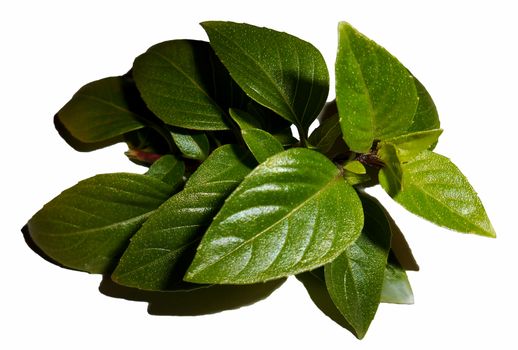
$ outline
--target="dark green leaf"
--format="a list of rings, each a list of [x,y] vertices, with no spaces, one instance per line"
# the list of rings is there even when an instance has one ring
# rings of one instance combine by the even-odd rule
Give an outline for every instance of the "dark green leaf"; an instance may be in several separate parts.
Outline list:
[[[205,130],[221,130],[228,129],[226,117],[226,109],[218,104],[216,94],[219,87],[223,89],[231,84],[230,76],[224,81],[214,82],[213,77],[220,71],[225,70],[218,61],[208,43],[194,40],[173,40],[154,45],[147,52],[136,58],[133,67],[133,75],[138,88],[149,109],[167,124],[188,129]]]
[[[335,143],[341,136],[341,131],[340,127],[339,118],[337,114],[333,116],[328,118],[327,118],[314,130],[310,136],[308,141],[311,146],[314,147],[322,153],[327,154],[332,148]]]
[[[197,132],[189,130],[175,128],[174,130],[171,130],[171,134],[174,141],[176,145],[184,157],[192,159],[203,160],[207,157],[210,151],[210,146],[209,141],[206,135],[201,132]]]
[[[69,102],[58,112],[57,117],[61,123],[70,134],[79,141],[87,143],[95,143],[109,140],[130,131],[139,129],[145,126],[143,117],[131,105],[131,98],[139,96],[132,82],[122,77],[110,77],[89,83],[77,91]]]
[[[273,136],[267,132],[260,129],[253,129],[245,129],[241,131],[243,138],[245,142],[256,159],[260,163],[264,162],[266,159],[275,154],[282,152],[284,149],[281,143]]]
[[[105,273],[109,271],[128,243],[129,239],[154,210],[160,206],[171,194],[173,187],[151,176],[123,173],[98,175],[80,182],[76,185],[66,190],[47,204],[31,218],[28,224],[29,232],[34,242],[50,257],[65,266],[93,273]]]
[[[384,212],[377,201],[371,197],[364,194],[361,197],[365,215],[365,224],[360,237],[333,261],[325,266],[325,280],[330,295],[336,306],[355,331],[358,338],[363,338],[377,310],[379,304],[390,245],[390,239],[391,233],[389,224]]]
[[[227,200],[207,231],[199,247],[195,258],[186,275],[186,280],[197,283],[221,283],[242,284],[268,280],[290,275],[315,268],[331,261],[356,239],[364,222],[360,203],[354,189],[344,181],[335,165],[320,153],[302,148],[293,148],[273,156],[253,170]]]
[[[407,131],[412,124],[418,103],[418,96],[413,78],[404,66],[395,58],[383,48],[360,33],[347,23],[343,22],[339,24],[339,43],[336,64],[336,100],[340,117],[340,123],[344,139],[347,144],[353,151],[365,153],[371,148],[374,140],[382,140],[386,138],[400,135]]]
[[[391,241],[390,245],[392,254],[394,258],[403,269],[407,271],[419,271],[419,266],[416,261],[409,245],[400,229],[397,225],[394,220],[389,214],[387,210],[380,204],[380,208],[384,211],[390,226],[391,232]]]
[[[156,178],[168,184],[169,184],[175,188],[180,185],[183,181],[183,177],[185,169],[184,163],[173,155],[164,155],[154,162],[146,173],[146,175]]]
[[[253,166],[250,154],[244,150],[232,145],[226,145],[215,150],[191,177],[184,190],[173,196],[156,211],[133,237],[129,246],[125,252],[112,276],[113,280],[120,284],[147,290],[163,290],[176,288],[181,282],[187,268],[191,262],[197,245],[201,237],[215,215],[222,205],[225,199],[250,171]]]
[[[291,35],[265,28],[261,28],[246,24],[213,21],[201,23],[208,35],[212,46],[223,63],[239,86],[253,99],[259,103],[271,109],[281,116],[297,125],[305,134],[310,125],[317,116],[325,103],[329,87],[329,76],[325,62],[319,51],[312,45]]]
[[[383,286],[381,294],[381,302],[385,303],[400,304],[414,304],[414,296],[405,270],[397,264],[393,263],[388,263],[385,270]]]
[[[256,128],[261,130],[263,127],[260,119],[257,118],[252,114],[242,110],[231,108],[229,111],[231,117],[238,125],[241,130]]]
[[[429,130],[409,133],[403,135],[388,139],[382,142],[379,147],[381,148],[386,143],[392,143],[397,149],[399,158],[402,163],[410,160],[417,156],[421,152],[430,148],[437,143],[439,137],[442,133],[443,129],[433,129]]]
[[[390,190],[391,174],[384,172],[380,172],[380,184],[394,199],[409,211],[437,224],[460,232],[471,233],[492,237],[496,235],[482,204],[476,193],[460,170],[447,158],[429,151],[423,151],[415,158],[402,166],[401,190],[395,193]]]
[[[438,113],[435,105],[430,95],[426,89],[419,80],[414,77],[414,81],[419,99],[418,105],[413,120],[412,124],[408,130],[408,132],[415,132],[436,129],[440,129],[440,123]]]

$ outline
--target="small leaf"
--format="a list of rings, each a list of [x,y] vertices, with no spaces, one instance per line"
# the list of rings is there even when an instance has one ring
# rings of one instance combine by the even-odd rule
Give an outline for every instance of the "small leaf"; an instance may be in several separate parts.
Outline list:
[[[494,238],[496,235],[482,204],[476,193],[460,170],[447,158],[430,151],[423,151],[415,158],[402,166],[402,185],[400,191],[393,193],[390,189],[390,178],[388,174],[380,172],[380,184],[392,197],[396,201],[411,212],[439,225],[461,232],[477,234]]]
[[[130,131],[145,127],[145,120],[139,110],[135,109],[131,102],[139,97],[135,87],[129,80],[119,76],[106,78],[89,83],[77,91],[72,98],[57,114],[59,121],[72,136],[82,142],[89,143],[95,143],[109,140]]]
[[[82,181],[65,191],[48,203],[29,220],[28,225],[29,232],[34,242],[48,256],[67,267],[94,273],[105,273],[109,271],[128,243],[129,239],[140,227],[150,214],[170,197],[173,187],[151,176],[124,173],[98,175]]]
[[[267,132],[260,129],[245,129],[241,131],[243,138],[245,142],[256,159],[258,163],[262,163],[268,158],[273,155],[284,151],[282,144],[273,136]]]
[[[203,160],[207,157],[210,151],[210,146],[209,141],[205,133],[182,129],[176,128],[170,131],[174,142],[184,157],[192,159]]]
[[[406,273],[405,270],[396,263],[388,263],[385,270],[384,280],[381,295],[381,303],[404,304],[414,304],[414,299],[413,292]]]
[[[217,101],[216,92],[220,86],[227,87],[232,83],[229,75],[219,72],[225,69],[217,59],[209,44],[205,42],[190,40],[173,40],[154,45],[136,59],[133,66],[133,73],[136,84],[149,109],[167,124],[188,129],[203,130],[221,130],[228,129],[225,110]],[[216,75],[223,81],[215,81],[211,78]]]
[[[248,152],[233,145],[226,145],[215,150],[191,177],[184,190],[173,196],[158,209],[132,238],[129,247],[125,252],[112,276],[113,281],[123,285],[148,290],[165,290],[174,289],[180,285],[186,270],[193,259],[196,247],[209,224],[222,205],[225,199],[251,170],[253,163],[251,156]]]
[[[378,151],[378,157],[384,162],[384,166],[379,172],[379,180],[385,190],[389,195],[393,196],[397,194],[401,189],[402,185],[402,166],[399,157],[398,149],[394,145],[390,143],[383,143]]]
[[[410,132],[416,132],[429,130],[436,129],[440,129],[440,123],[438,113],[435,105],[430,95],[426,89],[419,80],[414,77],[414,81],[419,99],[419,100],[412,124],[407,131]]]
[[[346,162],[344,165],[344,170],[346,170],[355,174],[360,174],[358,175],[366,174],[366,169],[364,165],[360,162],[358,160],[354,160],[352,161]]]
[[[365,214],[365,224],[360,237],[333,261],[325,266],[325,280],[330,295],[336,306],[354,329],[358,338],[363,338],[377,310],[379,304],[390,245],[390,227],[387,219],[378,202],[372,197],[362,194],[361,199]]]
[[[368,152],[374,141],[400,135],[407,131],[412,124],[418,103],[418,96],[413,78],[404,66],[394,57],[383,48],[364,36],[346,22],[340,22],[339,27],[339,43],[336,64],[336,100],[340,117],[340,123],[344,139],[351,150],[362,153]]]
[[[341,136],[341,131],[340,127],[339,118],[337,114],[326,119],[313,131],[308,140],[309,144],[317,149],[322,153],[327,155],[332,148],[335,143]]]
[[[391,143],[398,149],[398,157],[402,163],[410,160],[417,156],[421,152],[430,148],[437,143],[439,137],[443,131],[442,129],[433,129],[424,131],[414,132],[387,139],[380,144],[380,148],[385,143]]]
[[[199,247],[195,258],[186,275],[186,281],[198,283],[225,283],[236,284],[251,283],[279,278],[315,268],[331,261],[356,239],[364,222],[360,203],[354,189],[344,181],[335,165],[320,153],[302,148],[292,148],[269,158],[253,170],[227,200],[207,231]]]
[[[230,73],[233,78],[249,96],[260,104],[271,109],[284,118],[292,122],[305,133],[322,108],[327,98],[329,86],[329,75],[324,59],[318,50],[312,45],[291,35],[265,28],[261,28],[246,24],[213,21],[201,23],[209,37],[210,42],[216,53]]]
[[[259,129],[263,128],[260,120],[250,113],[239,109],[231,108],[229,111],[231,117],[238,125],[241,130],[256,128]]]
[[[145,175],[153,177],[173,186],[175,188],[183,182],[183,177],[185,169],[184,163],[173,155],[164,155],[154,162],[146,173]]]

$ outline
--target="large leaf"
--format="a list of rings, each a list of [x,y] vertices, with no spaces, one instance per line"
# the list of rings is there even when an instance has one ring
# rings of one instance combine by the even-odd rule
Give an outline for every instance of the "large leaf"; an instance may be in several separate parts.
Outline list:
[[[153,211],[159,207],[171,194],[173,186],[151,176],[124,173],[98,175],[82,181],[65,191],[48,203],[29,220],[28,225],[29,232],[36,245],[51,258],[65,266],[93,273],[105,273],[111,270],[116,260],[124,250],[130,238]]]
[[[190,129],[203,130],[221,130],[228,129],[226,117],[226,106],[221,106],[218,102],[217,92],[221,89],[228,89],[232,83],[230,78],[212,50],[209,44],[205,42],[190,40],[174,40],[164,42],[153,46],[135,60],[133,67],[133,75],[138,88],[149,109],[167,124]],[[220,81],[215,81],[212,77],[218,77]]]
[[[363,338],[377,310],[380,301],[391,238],[390,226],[383,209],[375,199],[362,194],[361,199],[365,214],[365,223],[361,236],[337,258],[325,267],[325,280],[330,295],[336,306],[348,322],[354,329],[358,338]]]
[[[340,122],[344,140],[353,151],[364,153],[369,151],[374,141],[400,135],[408,130],[412,123],[418,103],[418,97],[413,77],[401,63],[383,48],[360,33],[346,22],[340,22],[339,27],[339,42],[335,69],[336,73],[336,100],[340,117]]]
[[[353,188],[345,182],[334,164],[318,152],[300,148],[294,148],[270,157],[251,172],[227,200],[207,231],[186,276],[186,280],[198,283],[225,283],[238,284],[251,283],[279,278],[315,268],[331,261],[357,238],[363,223],[363,215],[360,202]]]
[[[133,237],[129,246],[125,252],[112,276],[113,280],[120,284],[141,289],[154,290],[174,289],[182,280],[184,274],[193,257],[197,245],[201,237],[215,215],[222,205],[225,199],[250,171],[253,166],[250,154],[243,149],[230,145],[225,145],[213,152],[191,177],[184,190],[173,196],[159,208]]]
[[[92,82],[84,86],[77,91],[69,102],[57,113],[57,117],[62,125],[73,137],[82,142],[89,143],[95,143],[109,140],[130,131],[136,130],[145,127],[145,122],[139,109],[134,106],[135,100],[140,98],[133,83],[124,77],[117,77],[111,77]]]
[[[246,24],[213,21],[201,23],[209,37],[210,42],[216,53],[230,73],[233,78],[250,97],[259,103],[271,109],[286,119],[297,125],[301,131],[305,133],[322,108],[327,98],[329,86],[329,74],[323,57],[315,47],[304,41],[288,34],[265,28],[261,28]]]
[[[396,201],[411,212],[439,225],[461,232],[478,234],[484,236],[495,237],[495,233],[483,206],[477,194],[463,174],[448,158],[429,151],[422,151],[417,157],[401,166],[402,176],[400,190],[396,192],[390,191],[391,173],[387,172],[380,172],[379,180],[381,185],[392,197]]]

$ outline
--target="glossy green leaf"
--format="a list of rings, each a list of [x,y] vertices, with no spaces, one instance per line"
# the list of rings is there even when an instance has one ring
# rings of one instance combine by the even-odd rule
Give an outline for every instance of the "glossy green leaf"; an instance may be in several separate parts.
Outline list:
[[[221,87],[231,86],[231,78],[218,73],[218,77],[223,76],[224,81],[214,81],[213,77],[220,71],[226,72],[208,43],[200,41],[188,40],[174,40],[160,43],[151,47],[143,54],[136,58],[133,67],[133,75],[138,88],[149,109],[167,124],[188,129],[203,130],[221,130],[228,129],[225,110],[217,101],[216,91]]]
[[[91,143],[106,141],[130,131],[145,127],[145,121],[139,110],[133,106],[134,100],[139,98],[134,84],[127,79],[119,76],[106,78],[89,83],[77,91],[72,98],[56,115],[60,122],[72,136],[82,142]]]
[[[418,96],[413,78],[404,66],[394,57],[383,48],[360,33],[347,23],[343,22],[339,24],[339,43],[335,68],[336,72],[336,100],[340,117],[340,123],[344,139],[347,144],[354,152],[366,153],[370,149],[374,141],[403,134],[411,126],[418,103]]]
[[[93,273],[107,273],[113,268],[116,261],[127,245],[131,236],[136,232],[153,211],[169,198],[174,187],[154,177],[127,173],[98,175],[82,181],[65,191],[48,203],[29,220],[28,227],[31,238],[43,252],[56,261],[68,267]]]
[[[161,290],[174,289],[180,285],[186,270],[192,260],[196,247],[209,224],[222,205],[225,199],[251,170],[254,165],[251,155],[245,150],[232,145],[226,145],[215,150],[191,177],[183,190],[172,197],[159,208],[133,237],[129,246],[125,252],[112,276],[113,280],[120,284],[147,290]]]
[[[164,155],[154,162],[146,173],[146,175],[156,178],[170,185],[174,188],[178,187],[183,181],[183,177],[185,169],[185,164],[174,155]]]
[[[380,184],[395,200],[408,210],[436,224],[461,232],[478,234],[484,236],[495,237],[495,232],[480,200],[475,191],[461,172],[448,158],[429,151],[423,151],[414,159],[402,165],[402,183],[400,191],[394,193],[390,191],[390,183],[391,179],[389,173],[380,172]]]
[[[284,151],[282,144],[273,136],[267,132],[260,129],[245,129],[241,131],[243,139],[258,162],[261,163],[271,156]]]
[[[327,98],[329,86],[329,75],[324,59],[318,50],[312,45],[300,39],[285,33],[246,24],[213,21],[201,23],[209,37],[210,42],[216,53],[230,73],[233,78],[250,97],[259,103],[271,109],[281,116],[297,125],[303,132],[307,132],[310,125],[320,112]]]
[[[396,147],[398,152],[398,157],[402,163],[410,160],[417,156],[421,152],[430,148],[437,143],[439,137],[443,131],[442,129],[433,129],[431,130],[413,132],[385,140],[381,143],[380,148],[385,143],[390,143]]]
[[[357,174],[361,175],[362,174],[366,174],[366,169],[364,165],[360,162],[357,160],[351,160],[353,161],[346,162],[344,165],[344,170]]]
[[[314,147],[322,153],[327,154],[332,148],[335,143],[341,136],[341,131],[340,127],[339,118],[337,114],[325,119],[311,134],[308,140],[309,144]]]
[[[359,200],[353,188],[344,181],[335,165],[319,152],[301,148],[294,148],[270,157],[251,172],[227,200],[207,231],[186,276],[187,281],[198,283],[220,283],[243,284],[279,278],[315,268],[331,261],[357,238],[363,223],[363,214]]]
[[[358,239],[352,244],[338,257],[333,261],[325,266],[325,280],[330,295],[336,306],[355,331],[356,336],[361,339],[366,333],[379,305],[390,244],[391,234],[389,223],[378,202],[373,198],[364,194],[360,196],[365,214],[365,224]]]
[[[440,122],[437,110],[432,98],[426,89],[419,80],[414,77],[414,81],[419,99],[418,105],[414,116],[412,124],[407,131],[410,132],[416,132],[429,130],[436,129],[440,129]]]
[[[388,263],[385,270],[384,280],[381,295],[381,302],[385,303],[400,304],[414,304],[414,299],[413,292],[405,270],[396,263]]]
[[[176,129],[176,128],[170,132],[174,141],[174,142],[184,157],[192,159],[203,160],[207,157],[210,151],[210,146],[209,141],[205,133],[182,129]]]

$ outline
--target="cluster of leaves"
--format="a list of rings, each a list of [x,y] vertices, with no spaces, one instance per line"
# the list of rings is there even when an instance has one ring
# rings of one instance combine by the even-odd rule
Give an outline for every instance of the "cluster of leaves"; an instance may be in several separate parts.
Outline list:
[[[60,193],[27,222],[30,238],[49,257],[68,268],[109,275],[116,284],[151,291],[186,290],[220,284],[253,284],[297,275],[321,309],[360,338],[364,336],[381,302],[413,303],[413,295],[405,271],[419,269],[401,232],[380,202],[366,193],[364,188],[380,184],[394,200],[413,213],[449,229],[491,237],[495,234],[477,194],[451,160],[432,151],[441,133],[437,111],[427,91],[397,59],[346,23],[339,24],[339,43],[336,64],[336,101],[325,104],[329,88],[329,73],[321,53],[309,43],[288,34],[244,24],[225,22],[203,22],[210,41],[174,40],[157,44],[135,59],[133,67],[126,75],[98,80],[83,86],[54,118],[61,135],[77,150],[92,150],[122,141],[129,145],[128,158],[150,168],[145,174],[116,173],[93,176]],[[308,130],[317,117],[321,124],[308,136]],[[298,139],[291,133],[296,127]]]

